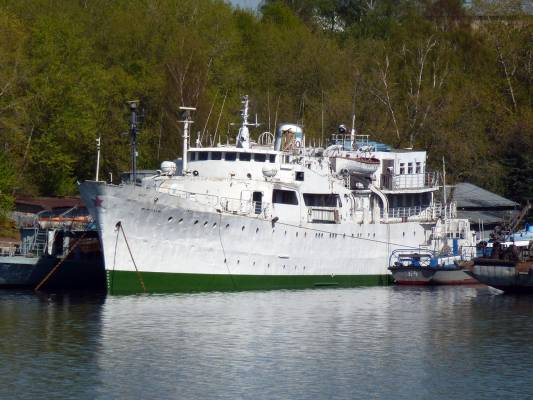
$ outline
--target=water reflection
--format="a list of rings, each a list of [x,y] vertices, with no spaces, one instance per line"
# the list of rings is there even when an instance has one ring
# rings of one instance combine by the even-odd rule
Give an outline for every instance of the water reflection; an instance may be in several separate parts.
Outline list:
[[[27,398],[33,398],[43,395],[47,398],[71,397],[86,398],[95,398],[94,390],[98,383],[95,379],[97,372],[96,355],[100,350],[101,311],[104,304],[104,297],[68,295],[36,295],[31,292],[14,291],[0,291],[0,353],[1,357],[0,370],[0,398]]]
[[[410,398],[485,398],[489,395],[510,398],[522,398],[533,394],[533,389],[523,383],[533,370],[533,342],[528,338],[533,326],[533,297],[504,296],[485,287],[427,288],[388,287],[352,289],[134,296],[100,298],[52,297],[37,298],[31,294],[0,293],[0,333],[2,337],[0,376],[9,383],[0,389],[0,399],[25,387],[29,397],[45,393],[53,397],[99,398],[278,398],[304,399],[313,398]]]

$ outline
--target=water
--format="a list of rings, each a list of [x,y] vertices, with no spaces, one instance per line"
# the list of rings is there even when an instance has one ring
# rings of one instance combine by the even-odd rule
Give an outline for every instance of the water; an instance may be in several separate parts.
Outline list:
[[[109,399],[151,398],[164,399],[445,399],[456,398],[481,399],[492,398],[521,399],[533,396],[533,296],[508,296],[484,287],[452,287],[430,288],[378,287],[344,290],[340,289],[109,297],[86,297],[62,295],[37,296],[31,293],[0,291],[0,398]]]

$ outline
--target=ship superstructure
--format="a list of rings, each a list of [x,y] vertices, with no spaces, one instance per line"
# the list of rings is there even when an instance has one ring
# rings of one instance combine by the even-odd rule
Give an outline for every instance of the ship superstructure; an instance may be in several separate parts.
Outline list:
[[[303,128],[294,124],[283,124],[273,134],[263,134],[255,143],[251,138],[248,119],[248,97],[243,98],[242,122],[234,144],[211,147],[189,147],[189,128],[192,121],[188,115],[184,117],[183,162],[164,162],[159,173],[131,184],[114,185],[91,181],[81,184],[80,191],[99,227],[108,279],[108,287],[111,292],[160,291],[229,290],[382,284],[389,282],[388,261],[392,251],[399,248],[426,249],[445,252],[454,245],[465,249],[473,245],[474,238],[467,220],[456,219],[454,204],[439,204],[436,194],[439,183],[437,174],[426,171],[426,151],[395,150],[353,133],[333,135],[331,146],[325,149],[306,146]]]

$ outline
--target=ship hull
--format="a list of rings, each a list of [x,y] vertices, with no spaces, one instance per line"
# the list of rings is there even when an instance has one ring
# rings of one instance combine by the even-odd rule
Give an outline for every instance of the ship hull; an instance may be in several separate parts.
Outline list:
[[[474,264],[469,270],[465,270],[467,274],[475,278],[480,282],[508,293],[533,293],[533,263],[522,262],[524,263],[494,259],[485,259],[482,258],[474,260]]]
[[[470,276],[460,269],[443,268],[433,267],[415,267],[405,266],[403,267],[391,267],[390,269],[392,273],[394,282],[398,284],[407,285],[450,285],[471,284],[475,284],[479,283],[476,279]]]
[[[389,224],[292,224],[215,211],[212,206],[203,206],[194,201],[130,185],[116,186],[86,181],[79,187],[82,196],[97,224],[103,248],[109,293],[162,292],[174,292],[308,288],[319,287],[346,287],[389,284],[393,282],[387,269],[389,253],[395,248],[407,246],[419,246],[424,242],[425,230],[421,223],[413,222]]]

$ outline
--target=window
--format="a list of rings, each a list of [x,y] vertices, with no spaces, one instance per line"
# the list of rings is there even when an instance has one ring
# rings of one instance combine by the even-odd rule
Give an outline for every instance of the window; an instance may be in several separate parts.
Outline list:
[[[400,169],[399,174],[401,175],[405,174],[405,163],[400,163]]]
[[[414,163],[410,162],[408,164],[408,174],[413,174],[413,164]]]
[[[190,154],[190,161],[196,161],[198,158],[198,152],[192,152],[188,153]]]
[[[265,162],[266,160],[266,154],[255,153],[254,156],[254,160],[257,162]]]
[[[298,171],[296,172],[295,173],[295,180],[298,181],[304,181],[304,172],[302,171]]]
[[[309,207],[311,206],[320,207],[336,207],[339,205],[340,201],[338,194],[322,194],[304,193],[303,196],[305,205]]]
[[[208,155],[209,153],[205,151],[203,151],[198,153],[198,159],[199,161],[203,161],[208,160]]]
[[[271,163],[275,163],[276,157],[276,155],[275,154],[271,154],[270,156],[269,154],[269,162]]]
[[[225,155],[225,160],[228,161],[235,161],[236,159],[237,154],[234,152],[226,152]]]
[[[240,153],[240,161],[250,161],[251,159],[251,153]]]
[[[272,202],[275,204],[279,204],[298,205],[298,201],[297,196],[295,191],[274,189],[273,192],[272,198]]]
[[[215,152],[211,152],[211,160],[221,160],[222,158],[222,153],[217,151],[213,151]]]
[[[416,162],[416,174],[418,174],[422,173],[421,164],[421,162]]]

